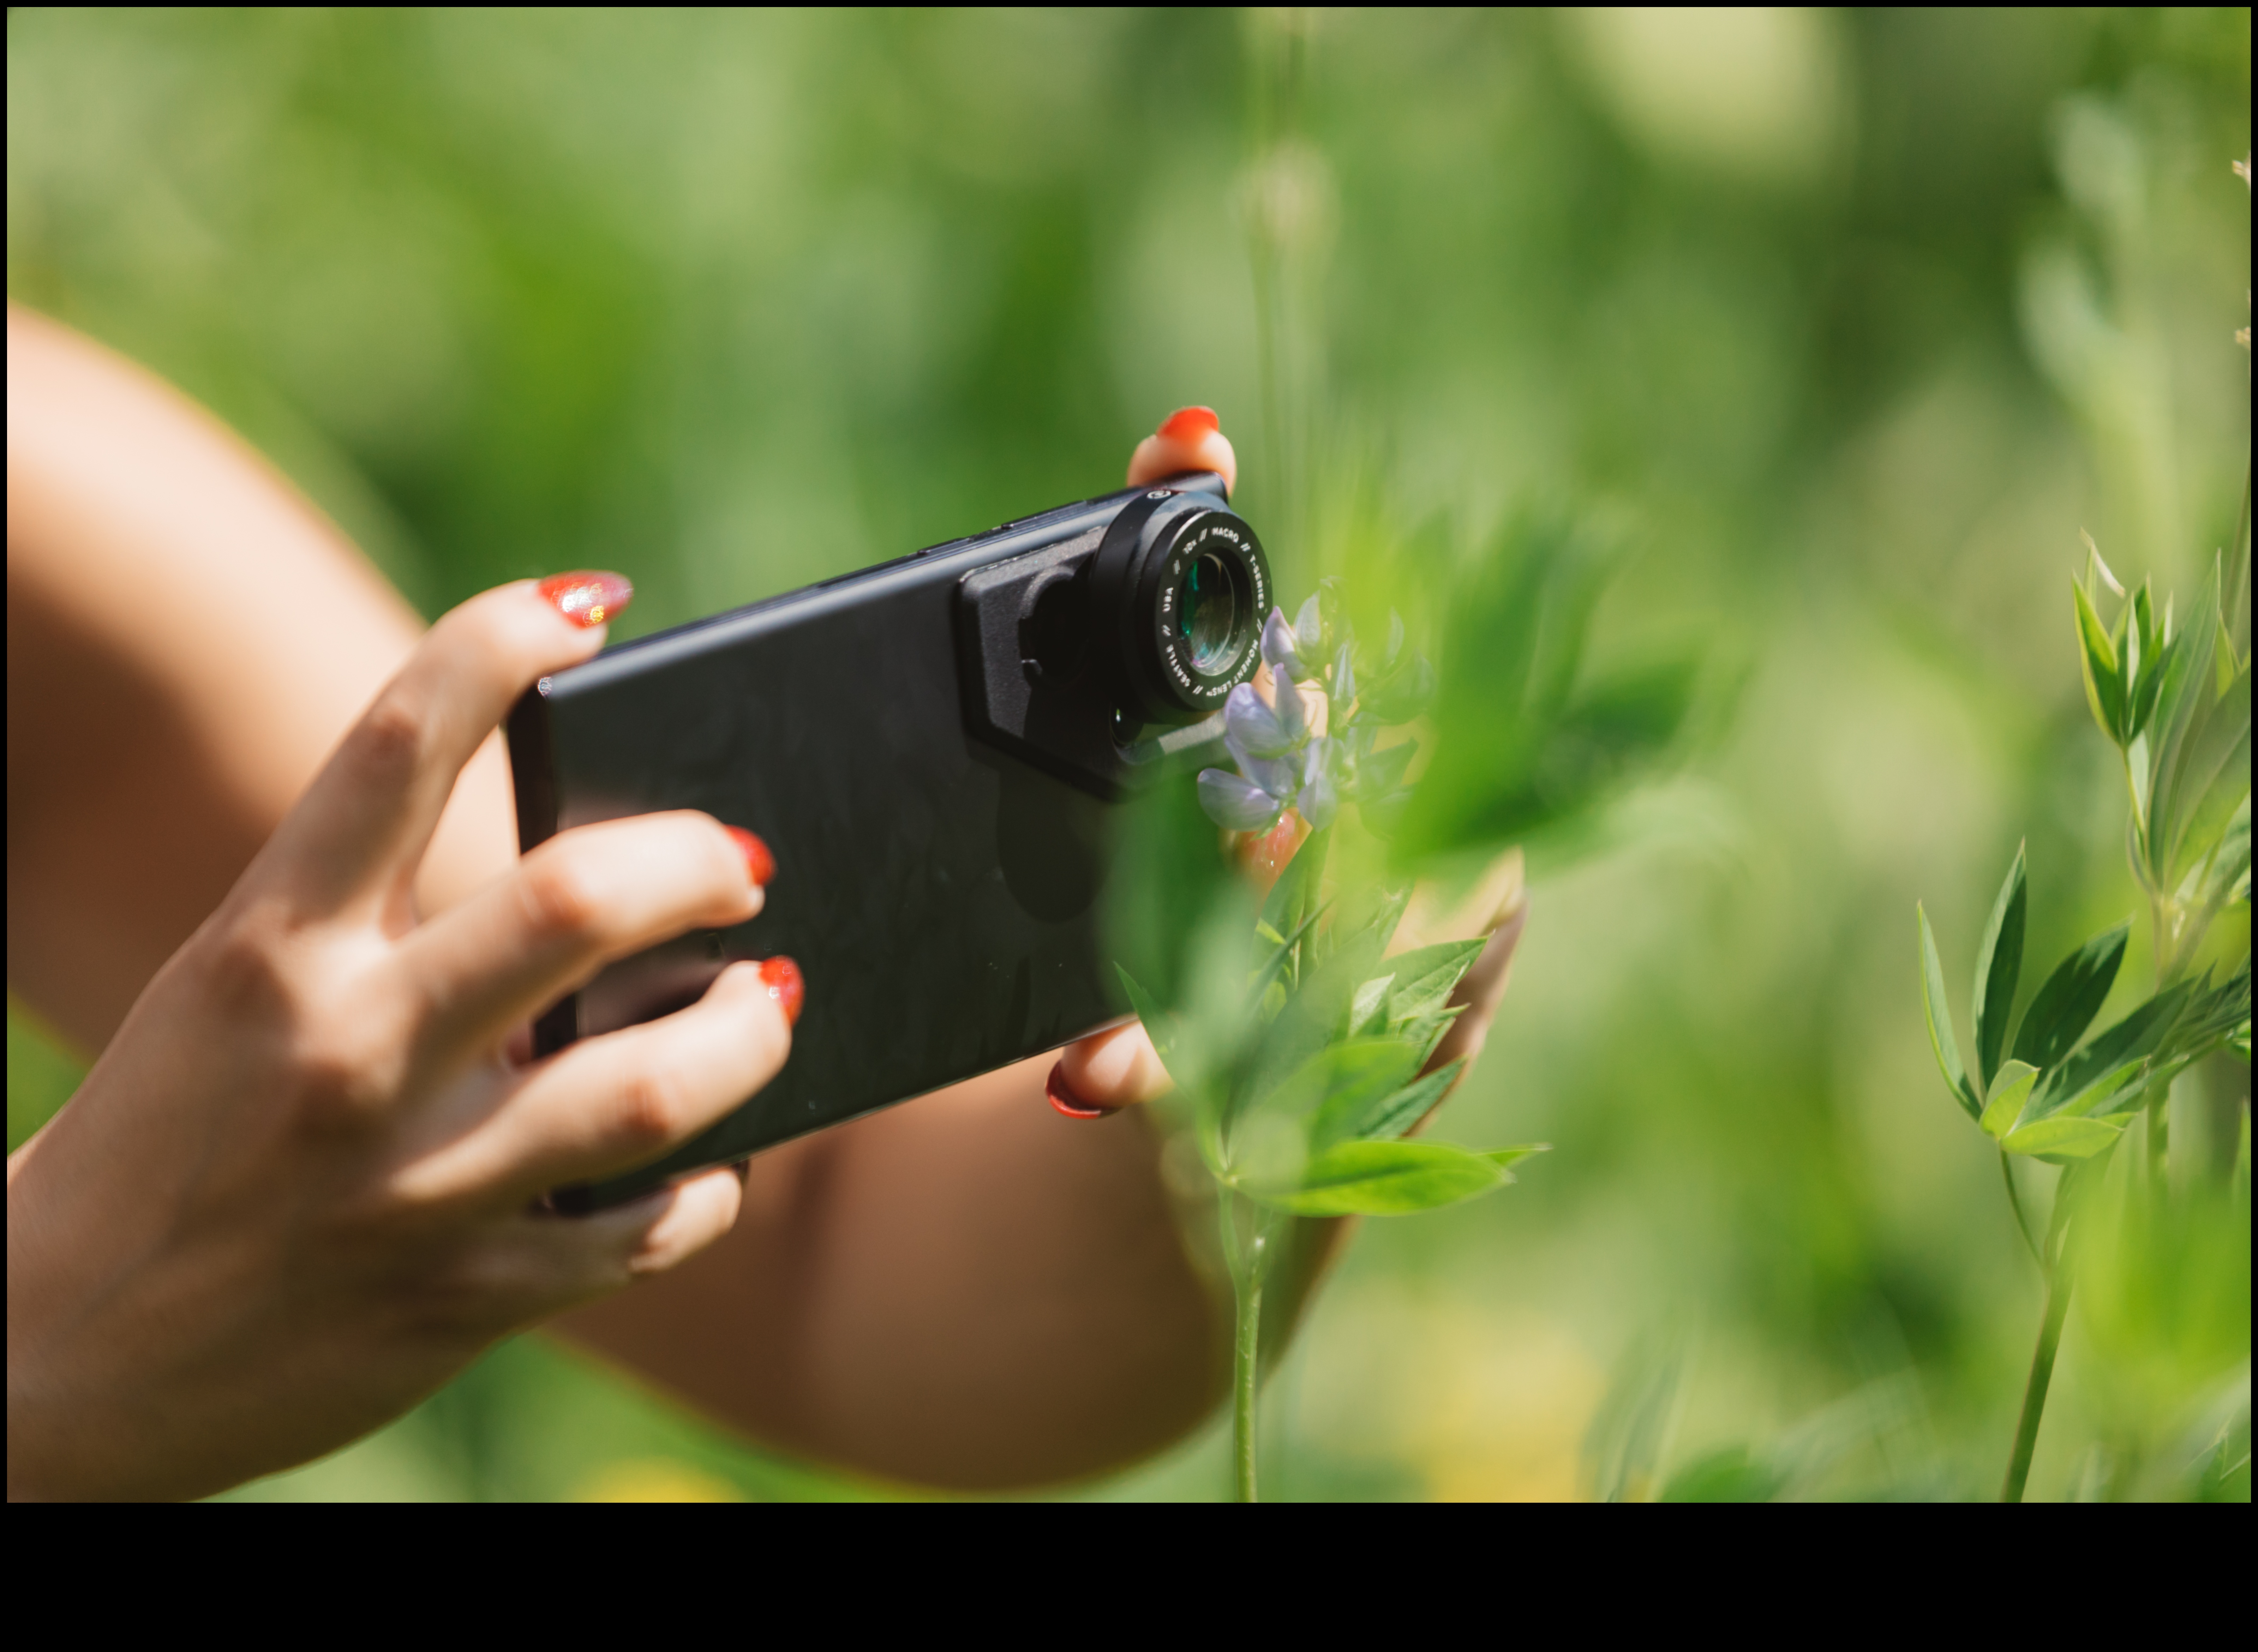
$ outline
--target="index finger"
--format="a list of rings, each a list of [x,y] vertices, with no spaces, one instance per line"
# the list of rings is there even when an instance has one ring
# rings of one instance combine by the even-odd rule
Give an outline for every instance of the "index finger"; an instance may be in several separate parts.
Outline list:
[[[260,856],[298,910],[336,913],[355,906],[397,904],[404,915],[410,882],[459,771],[529,685],[543,675],[586,660],[602,645],[605,622],[631,599],[632,588],[621,575],[592,573],[522,581],[481,593],[444,615],[348,734]]]

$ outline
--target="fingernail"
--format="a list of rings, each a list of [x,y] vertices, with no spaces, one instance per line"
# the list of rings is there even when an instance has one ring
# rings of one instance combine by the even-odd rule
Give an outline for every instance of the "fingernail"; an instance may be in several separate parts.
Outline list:
[[[585,628],[592,628],[615,617],[632,602],[634,592],[630,581],[620,573],[600,571],[584,571],[552,575],[540,581],[536,589],[564,618]]]
[[[1065,1078],[1063,1060],[1054,1064],[1048,1075],[1046,1085],[1047,1095],[1054,1110],[1066,1117],[1082,1120],[1103,1118],[1119,1110],[1115,1108],[1095,1106],[1086,1103],[1075,1094]]]
[[[765,960],[759,967],[758,975],[769,994],[781,1007],[789,1025],[796,1025],[801,1012],[805,994],[804,978],[796,962],[788,956],[779,955]]]
[[[724,828],[736,843],[745,861],[749,877],[754,885],[763,888],[774,877],[775,863],[773,856],[763,839],[748,830],[734,826]]]
[[[1192,443],[1219,429],[1219,417],[1214,409],[1203,406],[1193,406],[1178,409],[1163,421],[1158,428],[1157,435]]]

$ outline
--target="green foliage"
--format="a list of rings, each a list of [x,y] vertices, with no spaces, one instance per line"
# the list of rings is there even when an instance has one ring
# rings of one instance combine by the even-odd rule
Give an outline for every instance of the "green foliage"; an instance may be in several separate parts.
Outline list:
[[[1437,944],[1382,961],[1406,903],[1404,890],[1368,895],[1359,918],[1323,922],[1334,910],[1320,893],[1333,834],[1311,834],[1273,887],[1254,925],[1236,983],[1211,964],[1181,1013],[1169,1013],[1124,968],[1122,981],[1189,1108],[1192,1134],[1210,1173],[1222,1187],[1269,1207],[1302,1215],[1402,1214],[1454,1202],[1509,1182],[1506,1164],[1538,1148],[1511,1148],[1487,1153],[1397,1139],[1431,1110],[1454,1080],[1459,1064],[1417,1076],[1456,1014],[1449,996],[1484,947],[1482,939]],[[1210,940],[1211,953],[1228,947],[1219,937]]]
[[[2084,1035],[2106,998],[2120,968],[2131,925],[2129,919],[2093,938],[2065,957],[2043,984],[2024,1014],[2013,1052],[2016,1060],[2041,1069],[2056,1067]]]
[[[1925,1016],[1932,1048],[1949,1088],[1970,1117],[1979,1117],[1983,1107],[1963,1067],[1932,930],[1924,910],[1916,905],[1921,954],[1921,980]]]
[[[2089,705],[2101,730],[2120,751],[2133,805],[2132,833],[2134,869],[2153,900],[2188,907],[2198,932],[2240,887],[2247,900],[2250,773],[2250,661],[2237,651],[2223,613],[2224,558],[2214,558],[2186,624],[2175,629],[2169,605],[2159,620],[2146,581],[2122,604],[2112,630],[2105,628],[2086,584],[2073,585],[2075,615]],[[2171,932],[2162,937],[2168,962],[2190,952],[2185,937]]]
[[[1398,847],[1407,857],[1441,855],[1471,844],[1510,842],[1587,830],[1597,811],[1670,749],[1686,724],[1699,677],[1692,657],[1662,657],[1601,674],[1585,669],[1594,610],[1622,556],[1620,548],[1558,515],[1527,512],[1511,518],[1452,588],[1447,604],[1441,679],[1434,712],[1436,755],[1398,828]]]
[[[2027,914],[2027,897],[2024,850],[2020,847],[1989,918],[1977,959],[1971,1013],[1977,1036],[1979,1082],[1988,1088],[2004,1051],[2020,966]]]
[[[2204,1141],[2170,1142],[2168,1104],[2173,1081],[2201,1060],[2221,1049],[2249,1060],[2251,1002],[2249,940],[2250,669],[2224,618],[2225,557],[2214,557],[2186,625],[2176,628],[2169,602],[2159,615],[2148,580],[2127,597],[2089,536],[2086,578],[2072,585],[2072,614],[2085,697],[2096,725],[2117,749],[2129,796],[2128,861],[2151,906],[2158,986],[2151,996],[2090,1041],[2085,1035],[2115,985],[2131,930],[2130,919],[2093,936],[2059,963],[2024,1010],[2020,1028],[2009,1040],[2027,918],[2027,855],[2020,845],[1978,946],[1972,1005],[1982,1103],[1962,1065],[1927,912],[1919,912],[1921,991],[1929,1038],[1949,1090],[2006,1155],[2064,1167],[2044,1244],[2031,1247],[2048,1279],[2048,1301],[2002,1496],[2021,1500],[2073,1281],[2065,1238],[2136,1117],[2148,1117],[2151,1154],[2161,1145],[2184,1187],[2202,1187]],[[2246,909],[2238,941],[2196,970],[2215,918],[2236,904]],[[2247,480],[2235,588],[2247,578],[2248,495]],[[2102,585],[2122,597],[2113,625],[2105,624],[2097,600]],[[2137,1180],[2134,1204],[2158,1198],[2156,1165]],[[2002,1158],[2006,1188],[2023,1222],[2013,1165]],[[2114,1251],[2102,1258],[2103,1276],[2124,1271]]]
[[[2114,982],[2130,923],[2100,932],[2062,961],[2025,1010],[2011,1058],[1988,1073],[1981,1101],[1961,1061],[1932,932],[1925,911],[1919,911],[1922,994],[1930,1040],[1948,1088],[1955,1099],[2006,1151],[2060,1163],[2090,1156],[2111,1145],[2149,1093],[2205,1055],[2247,1035],[2250,996],[2248,954],[2226,979],[2213,982],[2209,973],[2165,987],[2089,1042],[2081,1042]],[[1975,1011],[1982,1060],[2006,1043],[2024,922],[2026,876],[2020,848],[1993,910],[1978,959]]]

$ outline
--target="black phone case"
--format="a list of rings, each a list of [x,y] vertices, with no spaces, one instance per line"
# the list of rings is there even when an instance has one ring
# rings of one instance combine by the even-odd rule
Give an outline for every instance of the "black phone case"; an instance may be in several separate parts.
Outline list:
[[[657,1163],[618,1179],[553,1195],[567,1211],[612,1206],[676,1178],[1058,1046],[1125,1017],[1126,1004],[1100,937],[1112,788],[998,731],[985,711],[997,693],[1027,695],[1012,670],[984,665],[963,589],[1007,562],[1035,564],[1094,547],[1117,513],[1147,490],[1135,489],[1060,508],[616,648],[540,682],[515,708],[508,727],[522,851],[574,826],[660,810],[690,807],[759,834],[778,867],[760,915],[739,929],[689,933],[606,968],[536,1023],[536,1054],[688,1005],[731,960],[789,954],[802,968],[807,992],[789,1059],[777,1078],[723,1121]],[[1178,730],[1167,742],[1176,759],[1212,736],[1213,730]],[[1220,479],[1201,475],[1163,486],[1223,497]]]

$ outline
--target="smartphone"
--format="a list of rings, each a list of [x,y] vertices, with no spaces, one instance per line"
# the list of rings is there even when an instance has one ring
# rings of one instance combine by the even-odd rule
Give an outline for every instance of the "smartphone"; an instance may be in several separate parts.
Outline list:
[[[1140,790],[1216,757],[1228,691],[1253,675],[1273,593],[1264,550],[1214,474],[1197,473],[1069,505],[618,647],[534,685],[507,725],[522,850],[576,826],[659,810],[694,808],[763,838],[778,866],[761,914],[740,928],[688,933],[605,968],[536,1023],[536,1054],[685,1007],[733,960],[789,954],[803,969],[807,994],[787,1063],[766,1088],[698,1138],[638,1172],[552,1195],[565,1211],[606,1208],[690,1173],[1034,1055],[1125,1018],[1128,1010],[1100,929],[1116,812]]]

